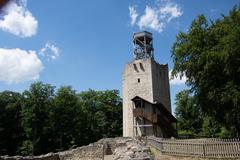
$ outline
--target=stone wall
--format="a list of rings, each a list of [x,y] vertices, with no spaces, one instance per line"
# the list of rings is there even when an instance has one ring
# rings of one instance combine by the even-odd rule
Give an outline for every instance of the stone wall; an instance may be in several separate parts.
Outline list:
[[[53,153],[49,153],[44,155],[36,156],[24,156],[26,157],[20,156],[0,156],[0,160],[90,160],[88,159],[95,160],[102,160],[104,156],[104,144],[102,143],[97,142],[87,146],[79,147],[75,149],[65,151],[61,152]]]
[[[0,156],[0,160],[59,160],[59,155],[56,153],[49,153],[45,155],[35,156],[28,156],[22,157],[24,156],[10,156],[12,157],[8,156]]]
[[[132,139],[134,138],[126,137],[119,137],[115,138],[110,138],[102,139],[99,141],[97,142],[104,144],[104,154],[107,155],[113,154],[115,151],[115,149],[121,147],[126,146],[126,142],[134,140]]]
[[[94,143],[87,146],[80,147],[69,151],[60,152],[58,153],[59,157],[59,160],[86,160],[90,159],[95,160],[102,160],[104,155],[104,145],[100,143]]]
[[[120,137],[116,138],[110,138],[102,139],[95,143],[91,144],[87,146],[79,147],[75,149],[54,153],[49,153],[44,155],[36,156],[25,156],[27,157],[19,156],[11,156],[13,157],[5,156],[0,156],[0,160],[100,160],[104,159],[105,154],[106,155],[111,155],[113,160],[152,160],[151,156],[150,155],[150,151],[146,146],[146,139],[139,137],[141,138],[123,137]]]

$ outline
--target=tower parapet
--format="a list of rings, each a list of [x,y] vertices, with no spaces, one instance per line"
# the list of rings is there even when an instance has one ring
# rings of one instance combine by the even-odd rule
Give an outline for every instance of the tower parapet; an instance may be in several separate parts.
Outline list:
[[[134,53],[135,59],[143,59],[152,58],[153,60],[154,56],[153,51],[154,51],[153,46],[153,40],[152,33],[145,31],[140,32],[134,33],[133,37],[134,49]]]

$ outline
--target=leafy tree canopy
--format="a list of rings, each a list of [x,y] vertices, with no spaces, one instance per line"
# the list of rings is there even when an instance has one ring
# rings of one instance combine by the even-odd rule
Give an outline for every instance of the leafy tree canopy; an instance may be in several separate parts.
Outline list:
[[[203,112],[205,114],[213,118],[221,125],[234,132],[236,136],[240,134],[240,67],[240,7],[235,6],[228,15],[214,21],[208,22],[203,14],[201,15],[193,21],[187,33],[181,32],[178,34],[175,42],[172,48],[172,55],[174,66],[171,76],[176,76],[179,72],[181,75],[185,74],[187,78],[187,84],[191,87],[191,91],[194,93]]]
[[[190,91],[188,90],[183,90],[176,95],[176,106],[177,106],[175,111],[178,122],[178,126],[181,132],[182,131],[186,131],[186,133],[192,134],[196,134],[200,132],[201,131],[202,123],[202,117],[201,113],[200,108],[196,102],[196,100],[194,96],[192,96]]]
[[[36,82],[31,85],[30,88],[22,93],[17,93],[9,91],[0,92],[0,154],[5,155],[6,154],[13,155],[17,154],[24,155],[36,155],[51,152],[59,151],[68,149],[74,146],[80,146],[88,144],[104,137],[114,137],[121,136],[122,132],[122,104],[121,99],[117,90],[96,91],[90,90],[78,93],[69,86],[62,86],[56,91],[54,86],[40,82]]]

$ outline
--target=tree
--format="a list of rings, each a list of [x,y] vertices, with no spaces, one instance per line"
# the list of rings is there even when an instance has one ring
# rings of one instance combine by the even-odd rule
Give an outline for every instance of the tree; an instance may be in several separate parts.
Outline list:
[[[99,91],[90,90],[85,92],[81,92],[79,95],[80,102],[85,116],[85,124],[84,141],[89,143],[105,137],[113,137],[120,136],[122,133],[122,103],[121,99],[117,90],[113,90]]]
[[[13,155],[17,154],[24,155],[37,155],[67,149],[74,146],[82,146],[98,140],[104,137],[113,137],[120,136],[122,132],[122,111],[121,99],[117,90],[96,91],[92,90],[86,91],[79,94],[69,86],[60,87],[55,94],[55,87],[49,84],[45,84],[41,82],[36,82],[31,85],[29,89],[24,91],[22,94],[9,91],[0,92],[0,154],[4,154]]]
[[[197,134],[201,131],[202,123],[202,114],[200,108],[200,107],[196,101],[195,97],[190,94],[192,93],[188,90],[183,90],[176,95],[176,115],[178,122],[178,126],[180,130],[181,131],[182,131],[189,134]]]
[[[22,108],[21,103],[22,98],[20,94],[15,92],[7,91],[3,91],[5,92],[0,93],[0,155],[7,154],[12,155],[16,154],[17,148],[21,143],[22,137],[21,116],[20,118],[21,106]]]
[[[74,145],[78,144],[79,143],[75,140],[78,139],[82,139],[76,137],[81,137],[81,132],[84,132],[76,129],[80,126],[83,122],[84,124],[84,119],[82,119],[81,109],[78,102],[78,98],[75,91],[69,86],[65,86],[60,88],[59,88],[56,94],[54,101],[53,113],[52,120],[54,124],[54,134],[56,146],[54,147],[62,150],[67,149]]]
[[[24,91],[23,95],[24,99],[23,106],[21,113],[22,119],[22,124],[24,131],[25,137],[25,141],[23,141],[23,145],[19,148],[19,152],[23,154],[38,154],[45,153],[51,150],[51,141],[51,136],[53,125],[50,118],[51,113],[51,107],[53,103],[54,93],[54,87],[48,84],[44,84],[41,82],[36,82],[31,85],[29,90]],[[33,149],[31,150],[28,149]]]
[[[217,121],[214,118],[206,116],[205,115],[203,124],[202,129],[202,134],[208,137],[213,137],[211,138],[219,137],[218,135],[221,131],[221,127]],[[220,137],[223,138],[227,138],[225,137]]]
[[[172,73],[172,76],[176,76],[179,72],[182,76],[185,74],[187,78],[187,83],[191,88],[195,95],[204,114],[216,120],[216,122],[232,132],[234,136],[239,136],[240,132],[240,75],[240,9],[236,5],[230,12],[228,16],[223,16],[222,19],[218,19],[209,23],[203,15],[201,15],[193,21],[192,25],[187,33],[180,32],[177,36],[176,42],[174,44],[172,50],[172,55],[174,66]]]

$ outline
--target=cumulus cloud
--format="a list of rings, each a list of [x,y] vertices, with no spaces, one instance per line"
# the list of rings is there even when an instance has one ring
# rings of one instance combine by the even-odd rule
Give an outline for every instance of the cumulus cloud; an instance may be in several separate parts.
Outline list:
[[[136,22],[138,15],[138,14],[134,6],[129,6],[129,15],[131,19],[131,25],[134,25]]]
[[[40,55],[47,58],[47,60],[54,59],[56,59],[60,54],[60,49],[54,44],[49,42],[48,41],[42,49],[40,49],[39,55]]]
[[[31,80],[37,80],[39,77],[40,73],[43,69],[44,68],[41,61],[38,57],[35,51],[27,51],[16,48],[14,49],[6,49],[0,48],[0,81],[2,81],[10,84],[13,83],[18,83]]]
[[[162,32],[165,26],[172,21],[172,19],[180,17],[183,13],[181,7],[174,3],[170,1],[157,1],[157,5],[155,6],[150,6],[148,5],[146,6],[143,14],[139,16],[139,19],[137,19],[138,15],[139,15],[135,8],[131,8],[131,5],[129,8],[129,13],[131,20],[131,25],[136,25],[141,29],[151,29],[158,32]]]
[[[159,16],[157,10],[154,10],[156,9],[149,7],[151,6],[146,6],[145,12],[140,18],[140,19],[137,24],[140,28],[140,29],[149,28],[159,32],[162,32],[164,25],[164,23],[159,20]]]
[[[177,77],[171,78],[170,79],[170,84],[173,85],[180,85],[185,84],[187,79],[185,75],[183,75],[180,79],[180,74],[178,74]],[[170,70],[169,73],[169,77],[171,77],[171,74],[172,70]]]
[[[23,38],[26,37],[30,37],[36,34],[38,25],[38,21],[36,19],[26,7],[27,0],[21,0],[17,3],[16,1],[12,1],[4,8],[3,9],[3,14],[0,19],[0,29],[4,31],[8,32]]]
[[[182,15],[184,13],[180,10],[182,9],[176,4],[170,3],[168,3],[164,6],[159,8],[160,14],[160,16],[164,17],[162,18],[167,18],[168,23],[169,22],[174,18],[176,18]]]

